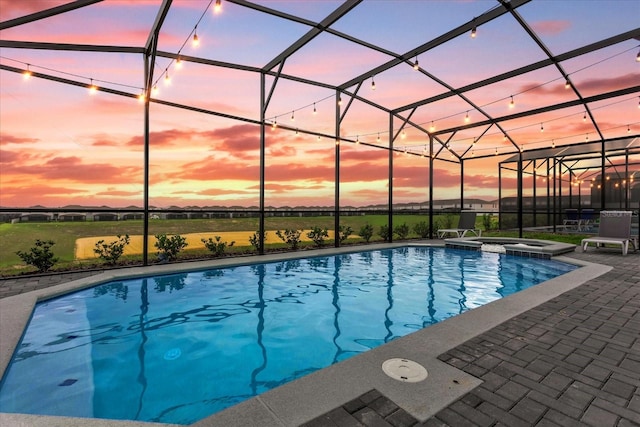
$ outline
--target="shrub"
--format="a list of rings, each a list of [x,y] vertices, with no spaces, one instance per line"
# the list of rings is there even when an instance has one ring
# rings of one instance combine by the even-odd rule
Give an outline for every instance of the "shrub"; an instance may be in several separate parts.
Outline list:
[[[104,240],[100,240],[95,244],[94,253],[108,265],[115,265],[120,257],[123,255],[125,246],[130,243],[130,237],[128,234],[122,235],[118,234],[117,239],[106,244]]]
[[[294,250],[298,249],[299,244],[301,240],[300,241],[300,236],[303,230],[291,229],[284,229],[284,233],[280,230],[276,230],[276,235],[282,240],[289,245]]]
[[[492,214],[483,214],[482,219],[483,225],[486,231],[488,231],[492,229]]]
[[[324,245],[325,239],[329,236],[327,227],[323,229],[319,227],[315,226],[307,233],[307,237],[313,241],[316,246],[320,247]]]
[[[448,229],[453,228],[454,216],[452,213],[448,213],[443,216],[441,224],[442,224],[442,228]]]
[[[382,238],[385,241],[389,241],[391,236],[390,230],[387,224],[384,225],[380,226],[380,229],[378,233]]]
[[[339,229],[339,241],[342,243],[346,241],[353,232],[353,229],[349,226],[344,226],[340,225],[338,231]]]
[[[204,239],[203,237],[201,240],[206,248],[211,252],[212,252],[214,256],[218,257],[224,255],[225,251],[227,247],[232,247],[235,243],[235,241],[231,241],[227,246],[227,242],[221,242],[221,236],[214,236],[215,242],[213,238]]]
[[[174,235],[169,237],[165,234],[158,234],[154,236],[157,240],[154,245],[158,250],[158,259],[162,262],[176,260],[180,251],[188,245],[185,238],[180,235]]]
[[[429,224],[425,221],[421,221],[417,223],[415,223],[413,228],[414,232],[422,238],[428,238],[430,233],[430,231]]]
[[[37,268],[39,272],[47,272],[59,259],[55,258],[51,248],[56,243],[52,240],[44,241],[37,239],[35,242],[35,246],[30,248],[28,252],[17,251],[16,253],[27,265],[31,265]]]
[[[362,238],[368,243],[373,235],[374,231],[374,230],[372,225],[367,223],[361,227],[359,232],[358,235]]]
[[[403,224],[395,226],[393,232],[397,235],[400,240],[404,240],[408,237],[410,230],[409,226],[405,223],[403,223]]]
[[[256,251],[260,251],[260,232],[256,231],[253,235],[249,237],[249,241],[250,243]],[[263,242],[266,238],[266,234],[267,233],[263,232]]]

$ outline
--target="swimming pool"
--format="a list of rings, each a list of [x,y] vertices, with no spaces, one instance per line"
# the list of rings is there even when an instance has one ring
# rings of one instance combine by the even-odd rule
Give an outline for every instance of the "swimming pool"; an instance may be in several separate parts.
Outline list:
[[[571,264],[439,248],[412,247],[296,260],[128,280],[110,283],[38,304],[31,322],[0,388],[0,411],[120,419],[134,419],[187,424],[277,386],[424,327],[576,268]]]

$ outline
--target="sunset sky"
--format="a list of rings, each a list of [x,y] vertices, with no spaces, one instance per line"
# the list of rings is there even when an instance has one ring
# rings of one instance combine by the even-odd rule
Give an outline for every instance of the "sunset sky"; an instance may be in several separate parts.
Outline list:
[[[85,205],[120,207],[143,204],[144,104],[136,99],[66,84],[2,69],[0,75],[0,207]],[[156,206],[257,206],[259,202],[260,115],[260,74],[184,61],[181,68],[172,59],[158,56],[153,77],[158,89],[152,98],[246,119],[238,120],[150,103],[150,204]],[[334,202],[335,139],[282,129],[282,125],[314,133],[335,135],[336,91],[280,78],[266,113],[267,121],[280,125],[266,134],[266,206],[332,206]],[[459,88],[548,58],[511,14],[506,14],[477,27],[477,38],[466,33],[417,56],[423,73],[403,63],[365,80],[357,95],[393,110],[449,91],[448,87]],[[160,33],[158,51],[260,68],[309,31],[311,27],[224,1],[217,13],[208,0],[174,0]],[[330,28],[401,55],[499,6],[497,1],[364,0]],[[162,1],[151,0],[107,0],[66,13],[0,31],[1,41],[16,41],[144,47]],[[533,0],[516,10],[555,56],[640,27],[640,3],[636,0]],[[142,54],[87,52],[1,47],[0,65],[139,95],[144,88],[144,59]],[[393,59],[389,55],[324,32],[287,59],[281,72],[336,87]],[[494,118],[578,99],[554,65],[466,92],[464,96]],[[560,63],[583,98],[640,85],[639,40],[631,39]],[[460,155],[477,142],[465,156],[465,197],[492,200],[498,197],[498,163],[515,150],[497,127],[482,126],[437,136]],[[501,126],[523,150],[599,140],[594,124],[581,105],[502,122]],[[341,205],[387,204],[388,150],[343,141],[340,146]],[[393,194],[395,203],[428,201],[429,158],[404,153],[422,154],[430,141],[427,135],[410,125],[395,141]],[[606,139],[640,134],[640,93],[636,92],[588,104],[590,112]],[[435,133],[458,126],[487,119],[461,97],[453,96],[417,108],[410,120]],[[356,100],[340,125],[341,137],[386,147],[389,140],[389,114]],[[254,3],[318,23],[343,3],[339,1],[290,1],[265,0]],[[444,150],[434,164],[435,199],[460,197],[460,168]],[[53,0],[0,0],[0,21],[5,21],[67,3]],[[506,195],[513,192],[515,176],[504,177]],[[200,43],[192,46],[194,27]],[[274,80],[268,77],[267,93]],[[396,132],[402,121],[395,119]],[[343,95],[343,109],[349,98]]]

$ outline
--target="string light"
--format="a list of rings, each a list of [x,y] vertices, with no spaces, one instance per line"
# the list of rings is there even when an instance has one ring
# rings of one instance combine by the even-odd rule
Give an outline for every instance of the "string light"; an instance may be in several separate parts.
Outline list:
[[[338,139],[337,138],[335,142],[336,146],[339,146],[340,144],[340,140]]]
[[[627,133],[629,134],[631,132],[630,125],[628,125],[627,128]]]
[[[372,75],[371,89],[374,90],[376,89],[376,85],[374,79],[374,78]]]
[[[590,135],[586,134],[585,142],[588,142],[589,140],[589,136]]]
[[[418,71],[419,69],[419,63],[418,58],[416,55],[415,61],[413,67],[414,70]]]
[[[165,73],[165,80],[164,78],[165,85],[169,85],[171,82],[170,75],[169,77],[168,69]]]
[[[586,114],[586,110],[583,115],[583,122],[586,122],[587,119]]]
[[[159,94],[158,93],[158,90],[157,85],[154,85],[152,89],[152,93],[155,95]]]
[[[178,58],[176,60],[176,68],[180,69],[181,67],[182,69],[183,63],[183,62],[180,56],[178,56]]]
[[[338,96],[337,103],[339,106],[342,105],[342,101],[341,96]]]
[[[515,106],[515,104],[514,99],[512,94],[510,104],[509,103],[509,108],[514,108]]]
[[[140,102],[144,102],[146,98],[144,91],[142,92],[138,95],[138,99]]]
[[[640,51],[639,51],[636,57],[636,62],[640,62]]]
[[[277,126],[277,116],[272,123],[272,130],[275,130]]]
[[[467,110],[466,115],[464,119],[464,120],[467,124],[470,120],[469,113]]]
[[[214,13],[220,13],[221,11],[221,0],[216,0],[215,4],[213,9]]]
[[[406,138],[406,134],[404,130],[403,130],[401,134],[401,139],[405,139]]]
[[[571,86],[570,81],[567,79],[565,83],[565,89],[569,89]]]
[[[194,27],[194,34],[192,42],[193,46],[196,47],[199,45],[200,41],[197,34],[197,27],[198,26]]]
[[[555,140],[552,140],[552,148],[555,148]]]
[[[23,72],[23,76],[25,80],[28,80],[32,75],[32,73],[29,67],[30,67],[30,64],[25,64],[27,65],[27,69]]]
[[[495,154],[497,157],[498,153],[498,149],[496,146],[495,150]]]
[[[436,128],[433,121],[431,121],[430,131],[432,132],[435,131]]]
[[[542,122],[541,124],[540,131],[541,133],[544,132],[544,128]]]
[[[89,93],[92,95],[96,93],[97,91],[97,86],[94,85],[93,80],[92,78],[90,84],[89,89]]]
[[[475,25],[473,28],[472,26],[471,34],[471,38],[476,38],[477,33],[477,29]]]
[[[359,144],[360,143],[359,139],[359,135],[357,135],[356,140],[356,144]]]
[[[380,142],[380,133],[378,133],[377,138],[377,142]]]
[[[313,106],[313,113],[314,115],[317,114],[316,105],[314,101]]]
[[[296,137],[297,136],[299,135],[299,131],[298,128],[296,128],[295,133]]]
[[[292,111],[291,116],[291,121],[295,121],[294,112],[295,111]]]

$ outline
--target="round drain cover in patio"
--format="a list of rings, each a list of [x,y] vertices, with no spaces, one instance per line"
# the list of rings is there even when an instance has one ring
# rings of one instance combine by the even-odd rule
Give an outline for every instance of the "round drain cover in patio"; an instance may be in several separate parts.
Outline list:
[[[427,370],[421,365],[416,362],[402,358],[394,358],[385,361],[382,365],[382,368],[385,374],[394,379],[405,382],[420,382],[427,378],[428,374]]]

